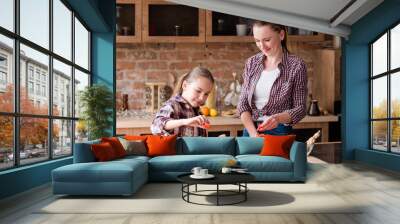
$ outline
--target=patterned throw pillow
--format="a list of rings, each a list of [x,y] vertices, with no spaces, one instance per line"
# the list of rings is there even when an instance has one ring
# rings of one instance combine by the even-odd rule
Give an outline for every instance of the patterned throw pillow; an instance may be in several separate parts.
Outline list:
[[[147,151],[145,143],[143,140],[127,140],[123,138],[119,138],[120,141],[122,145],[126,152],[126,155],[132,155],[145,156],[147,155]]]

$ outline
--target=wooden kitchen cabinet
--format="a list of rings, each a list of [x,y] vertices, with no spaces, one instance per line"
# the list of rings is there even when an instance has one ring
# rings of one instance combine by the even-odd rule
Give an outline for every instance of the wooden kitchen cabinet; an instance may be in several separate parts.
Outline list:
[[[240,17],[222,13],[206,10],[206,42],[255,42],[251,32],[251,28],[252,20]],[[236,24],[241,23],[247,24],[248,28],[245,36],[238,36],[236,33]]]
[[[154,42],[158,43],[163,42],[179,43],[183,42],[200,43],[205,43],[205,10],[183,5],[176,4],[164,1],[156,0],[143,0],[143,17],[142,38],[143,42]]]
[[[255,42],[251,32],[252,19],[211,11],[173,3],[161,0],[117,0],[117,43],[139,43],[143,42],[160,43],[175,43],[188,42],[193,43],[216,42]],[[293,42],[316,42],[325,40],[324,34],[314,32],[313,35],[288,35],[288,41]],[[236,24],[247,24],[246,36],[239,36],[236,33]]]
[[[116,16],[117,21],[116,28],[116,36],[117,34],[116,41],[118,43],[138,43],[142,41],[142,37],[141,33],[142,27],[142,0],[117,0]]]
[[[206,10],[206,42],[255,42],[252,34],[252,25],[254,20],[237,16]],[[313,32],[308,35],[293,35],[289,33],[288,37],[288,41],[297,42],[303,42],[324,41],[325,37],[324,34]],[[236,30],[236,24],[240,24],[247,24],[247,30],[245,36],[238,36]],[[290,29],[298,32],[300,30],[296,28],[290,28]]]

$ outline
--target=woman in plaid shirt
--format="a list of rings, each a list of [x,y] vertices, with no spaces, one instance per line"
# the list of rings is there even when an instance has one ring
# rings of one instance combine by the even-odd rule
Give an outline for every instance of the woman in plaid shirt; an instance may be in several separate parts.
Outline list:
[[[257,46],[261,52],[249,58],[246,63],[243,76],[244,81],[240,98],[237,108],[245,128],[243,135],[254,137],[260,134],[286,135],[292,131],[291,125],[295,124],[305,117],[306,113],[307,77],[306,65],[302,59],[288,52],[286,45],[286,32],[284,26],[267,22],[258,21],[253,24],[253,34]]]
[[[164,104],[156,115],[152,123],[151,128],[152,133],[156,135],[169,135],[174,134],[180,136],[207,136],[206,127],[210,124],[207,118],[199,113],[199,107],[203,105],[212,89],[214,83],[214,79],[210,71],[201,67],[195,67],[191,72],[181,77],[174,92],[174,96],[164,103]]]

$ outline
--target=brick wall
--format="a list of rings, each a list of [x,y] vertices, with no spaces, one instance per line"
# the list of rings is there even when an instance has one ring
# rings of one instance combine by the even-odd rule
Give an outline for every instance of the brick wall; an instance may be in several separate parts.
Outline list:
[[[117,110],[121,109],[122,99],[122,94],[128,94],[128,105],[131,110],[145,109],[145,82],[164,82],[173,88],[177,79],[183,74],[189,71],[194,67],[198,65],[204,66],[210,70],[221,87],[227,90],[229,83],[233,81],[232,72],[236,72],[240,77],[243,71],[244,65],[247,58],[259,52],[254,43],[208,43],[204,44],[186,43],[175,43],[149,44],[137,43],[139,44],[121,45],[117,45]],[[312,79],[313,61],[312,62],[313,49],[304,45],[300,45],[293,43],[289,45],[289,50],[293,53],[303,58],[307,65],[309,79]]]

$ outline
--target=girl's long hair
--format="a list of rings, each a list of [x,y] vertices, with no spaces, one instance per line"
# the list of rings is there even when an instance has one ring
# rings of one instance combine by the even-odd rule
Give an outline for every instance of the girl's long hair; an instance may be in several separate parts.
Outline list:
[[[194,68],[190,71],[191,72],[185,74],[180,77],[174,89],[173,95],[177,95],[177,94],[181,95],[182,93],[182,86],[184,81],[190,83],[197,79],[199,77],[203,77],[207,79],[212,83],[214,83],[214,79],[211,73],[208,69],[198,66]]]

